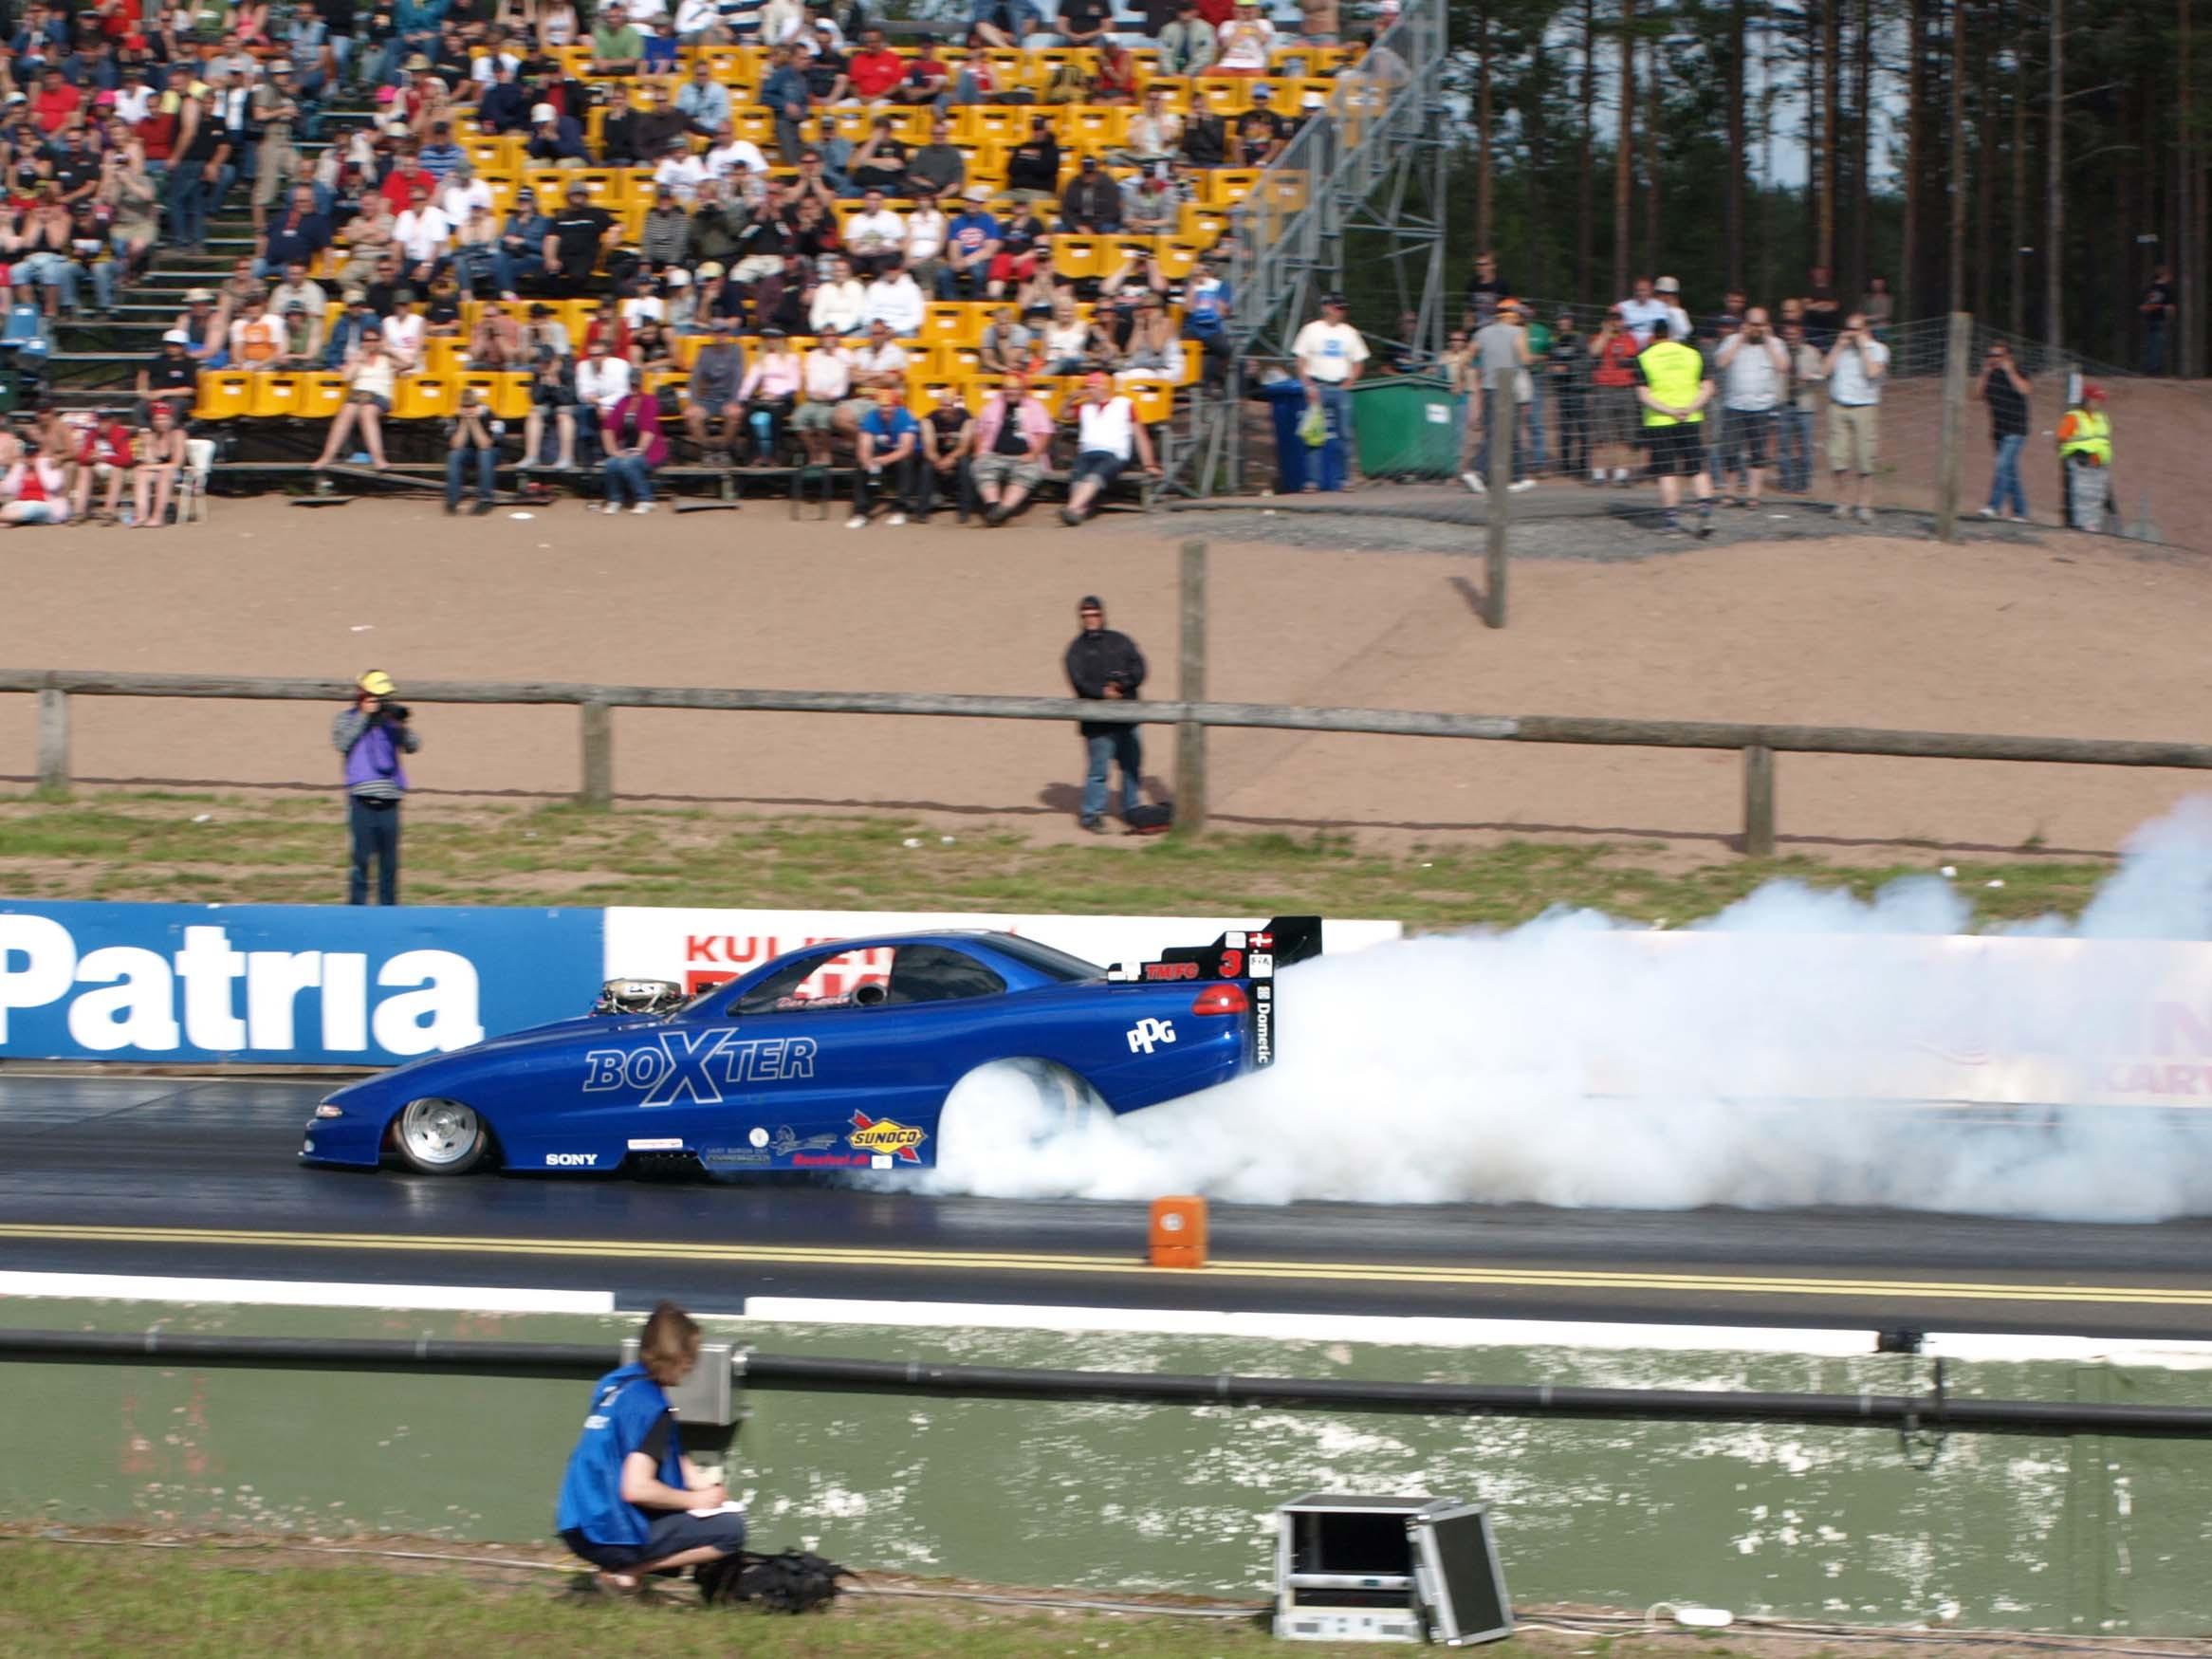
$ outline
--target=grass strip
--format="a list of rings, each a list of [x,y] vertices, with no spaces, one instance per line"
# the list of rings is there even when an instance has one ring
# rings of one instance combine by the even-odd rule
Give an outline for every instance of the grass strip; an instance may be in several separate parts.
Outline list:
[[[882,816],[809,814],[770,817],[645,806],[596,812],[562,803],[526,804],[418,798],[407,809],[403,894],[410,904],[657,905],[1099,913],[1319,913],[1395,918],[1418,927],[1512,926],[1557,907],[1593,908],[1635,922],[1676,924],[1711,914],[1778,877],[1866,896],[1894,879],[1935,873],[1939,853],[1883,866],[1835,864],[1804,856],[1684,864],[1680,850],[1650,840],[1360,848],[1347,833],[1237,834],[1076,845],[1037,844],[1001,826],[953,830]],[[0,892],[18,898],[326,903],[342,898],[345,840],[339,804],[324,797],[113,790],[65,801],[0,794]],[[2111,869],[2110,862],[2023,854],[1956,864],[1956,882],[1982,924],[2077,912]]]

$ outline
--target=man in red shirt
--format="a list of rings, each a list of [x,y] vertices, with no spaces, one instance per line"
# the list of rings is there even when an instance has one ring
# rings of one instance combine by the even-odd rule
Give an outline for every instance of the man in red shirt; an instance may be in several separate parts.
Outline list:
[[[40,126],[50,135],[79,121],[83,108],[83,94],[76,88],[68,84],[58,67],[49,67],[44,73],[40,88],[33,101],[33,112]]]
[[[1632,464],[1642,427],[1641,407],[1635,396],[1637,346],[1616,305],[1609,309],[1588,347],[1592,359],[1592,392],[1587,404],[1591,419],[1590,447],[1593,485],[1604,483],[1605,470],[1599,463],[1603,448],[1613,446]],[[1630,467],[1616,464],[1612,474],[1615,487],[1625,487],[1630,480]]]
[[[905,78],[907,65],[905,60],[887,46],[884,30],[872,27],[862,32],[862,49],[852,54],[848,61],[848,78],[853,92],[865,102],[876,102],[888,100]]]
[[[433,197],[437,190],[437,179],[420,165],[417,146],[412,139],[401,146],[393,170],[379,187],[380,193],[391,204],[395,214],[408,211],[414,205],[413,193],[417,187]]]

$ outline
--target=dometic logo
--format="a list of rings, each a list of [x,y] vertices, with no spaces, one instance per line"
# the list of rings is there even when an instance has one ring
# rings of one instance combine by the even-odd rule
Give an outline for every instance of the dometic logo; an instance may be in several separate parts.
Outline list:
[[[1150,1017],[1141,1019],[1126,1034],[1130,1051],[1151,1055],[1158,1044],[1174,1042],[1176,1038],[1171,1020],[1165,1021]]]
[[[872,1119],[863,1113],[855,1110],[851,1118],[853,1131],[847,1137],[850,1145],[858,1150],[878,1154],[894,1154],[899,1161],[920,1163],[917,1148],[927,1137],[926,1132],[887,1118]]]
[[[575,1167],[587,1168],[596,1166],[599,1154],[586,1152],[557,1152],[545,1154],[546,1167]]]
[[[0,1044],[9,1040],[9,1014],[67,1001],[67,1028],[73,1041],[94,1052],[174,1052],[181,1047],[218,1053],[293,1050],[301,1046],[366,1054],[374,1044],[388,1054],[411,1056],[464,1047],[483,1040],[477,970],[466,957],[440,949],[396,952],[373,970],[377,987],[412,987],[372,1002],[371,958],[363,952],[235,950],[223,925],[186,926],[180,948],[168,955],[138,946],[105,946],[80,955],[72,932],[51,917],[0,915]],[[318,1022],[320,1040],[298,1041],[304,1026]],[[75,986],[101,986],[71,995]]]
[[[655,1046],[588,1050],[583,1093],[628,1091],[638,1093],[641,1106],[670,1105],[688,1099],[702,1104],[720,1104],[724,1089],[760,1082],[787,1082],[811,1079],[818,1043],[810,1038],[738,1041],[730,1029],[696,1031],[675,1030],[655,1033]]]

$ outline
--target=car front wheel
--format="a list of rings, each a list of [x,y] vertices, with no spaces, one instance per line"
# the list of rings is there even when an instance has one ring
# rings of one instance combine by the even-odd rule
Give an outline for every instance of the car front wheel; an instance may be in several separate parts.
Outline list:
[[[415,1100],[404,1108],[396,1129],[395,1140],[401,1156],[412,1169],[429,1174],[451,1175],[468,1172],[484,1158],[489,1140],[482,1121],[474,1110],[459,1102],[436,1097]]]

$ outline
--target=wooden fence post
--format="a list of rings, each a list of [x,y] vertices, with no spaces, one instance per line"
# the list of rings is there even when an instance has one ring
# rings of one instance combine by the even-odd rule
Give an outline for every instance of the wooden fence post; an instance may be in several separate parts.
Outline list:
[[[39,791],[50,795],[65,795],[71,788],[70,712],[67,691],[44,688],[37,692],[37,729],[36,761]]]
[[[1768,857],[1774,856],[1776,843],[1776,788],[1774,749],[1762,745],[1750,745],[1743,749],[1743,852],[1748,857]]]
[[[611,807],[614,800],[614,768],[612,710],[605,702],[586,701],[581,705],[582,783],[580,800],[584,806],[602,809]]]
[[[1188,704],[1206,701],[1207,619],[1207,544],[1189,540],[1181,546],[1178,698]],[[1175,824],[1181,832],[1194,834],[1205,829],[1207,814],[1207,737],[1205,727],[1189,721],[1177,723]]]
[[[1469,411],[1470,420],[1479,414],[1484,420],[1488,450],[1485,601],[1485,623],[1493,629],[1504,629],[1507,620],[1508,522],[1508,493],[1513,474],[1512,465],[1518,420],[1514,370],[1497,370],[1489,377],[1483,396],[1483,408]],[[1503,410],[1502,433],[1492,416]]]
[[[1954,310],[1948,317],[1941,407],[1939,473],[1935,524],[1936,539],[1947,543],[1956,541],[1967,387],[1974,319],[1968,313]]]

